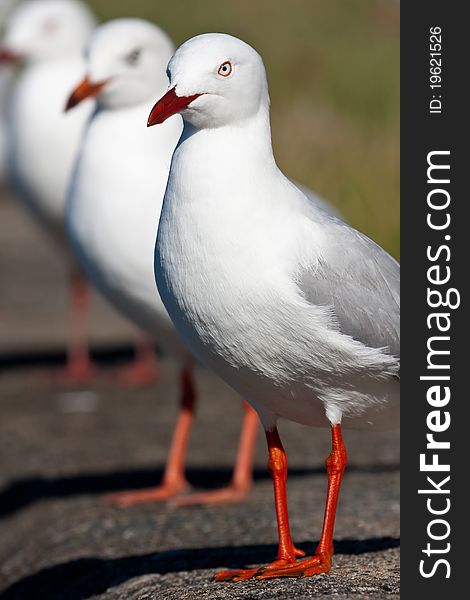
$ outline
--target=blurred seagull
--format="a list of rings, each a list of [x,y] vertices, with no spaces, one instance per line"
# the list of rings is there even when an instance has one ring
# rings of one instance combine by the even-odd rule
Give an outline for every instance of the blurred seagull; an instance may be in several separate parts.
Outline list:
[[[63,225],[66,191],[84,126],[93,108],[93,103],[89,102],[73,115],[63,115],[63,108],[68,91],[83,70],[82,54],[85,44],[95,25],[94,17],[86,5],[78,0],[31,0],[20,4],[8,18],[0,58],[1,62],[19,62],[23,68],[16,82],[10,99],[8,136],[11,176],[17,192],[56,240],[62,243],[64,239]],[[84,335],[88,303],[87,286],[74,261],[70,263],[72,296],[72,323],[68,353],[67,376],[74,380],[86,380],[91,370],[87,341]]]
[[[174,50],[171,40],[161,29],[149,22],[138,19],[118,19],[102,25],[96,29],[90,41],[87,53],[87,75],[71,94],[67,103],[68,110],[92,96],[97,98],[98,107],[86,131],[71,184],[67,205],[67,224],[72,246],[85,272],[100,291],[126,316],[161,344],[164,351],[179,361],[181,391],[180,410],[162,482],[155,488],[108,495],[109,500],[122,506],[168,499],[181,495],[189,489],[185,474],[185,456],[196,400],[196,395],[191,355],[183,345],[157,293],[153,265],[156,231],[173,151],[183,128],[180,117],[169,120],[160,130],[148,131],[144,122],[152,105],[155,93],[163,93],[167,87],[166,65]],[[238,501],[245,496],[251,485],[253,456],[259,420],[250,406],[246,405],[244,422],[233,480],[227,488],[200,494],[185,494],[180,503]]]
[[[158,231],[155,258],[156,278],[160,295],[179,333],[193,353],[247,399],[258,413],[266,433],[278,521],[279,549],[276,561],[264,567],[223,572],[215,576],[218,581],[235,581],[248,578],[303,577],[330,571],[333,551],[333,531],[339,490],[346,463],[346,453],[341,434],[341,424],[358,428],[395,424],[399,397],[399,264],[382,249],[359,232],[320,209],[283,175],[274,161],[271,142],[268,88],[263,60],[251,46],[227,34],[203,34],[185,42],[169,62],[170,88],[150,112],[149,125],[161,123],[179,111],[184,118],[184,129],[173,156]],[[304,553],[295,547],[290,534],[286,494],[286,458],[276,426],[279,416],[311,426],[330,427],[333,447],[326,462],[328,485],[324,524],[315,556],[298,560]]]
[[[13,14],[8,22],[4,47],[0,54],[0,60],[24,63],[25,67],[21,74],[12,99],[10,134],[12,150],[11,165],[17,189],[22,197],[57,241],[64,242],[64,219],[66,191],[84,128],[94,107],[93,101],[86,102],[71,115],[64,115],[64,106],[70,90],[84,71],[83,51],[95,25],[94,17],[86,5],[78,0],[34,0],[22,4]],[[89,309],[88,285],[67,247],[65,253],[70,265],[71,307],[71,328],[68,353],[68,363],[64,375],[64,381],[83,383],[93,375],[87,336],[87,324]],[[153,342],[141,334],[136,345],[136,357],[134,363],[120,370],[118,380],[123,383],[138,384],[155,382],[158,372]]]

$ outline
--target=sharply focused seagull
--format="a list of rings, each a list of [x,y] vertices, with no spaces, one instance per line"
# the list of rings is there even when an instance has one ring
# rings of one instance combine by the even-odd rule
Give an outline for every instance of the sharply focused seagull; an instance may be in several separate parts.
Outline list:
[[[184,129],[173,156],[159,225],[155,256],[155,270],[160,295],[180,335],[195,355],[250,401],[258,413],[266,432],[278,519],[279,549],[276,561],[264,567],[219,573],[216,580],[307,576],[328,571],[331,567],[335,513],[346,457],[340,425],[365,428],[396,423],[399,392],[399,265],[382,248],[344,222],[325,213],[283,175],[275,163],[271,142],[268,87],[263,60],[251,46],[227,34],[206,34],[190,39],[177,50],[169,64],[170,89],[151,110],[148,125],[158,124],[179,111],[184,118]],[[296,561],[303,553],[295,548],[290,535],[286,496],[286,459],[276,426],[279,416],[307,425],[331,427],[332,449],[327,461],[328,489],[323,530],[314,556]]]

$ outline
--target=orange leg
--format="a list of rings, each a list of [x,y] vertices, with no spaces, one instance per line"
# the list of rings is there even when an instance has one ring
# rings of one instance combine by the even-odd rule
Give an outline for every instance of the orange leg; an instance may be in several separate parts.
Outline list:
[[[245,499],[251,488],[253,480],[253,457],[255,449],[259,423],[258,415],[248,403],[244,401],[244,417],[239,442],[235,466],[231,482],[227,487],[215,490],[195,493],[173,499],[172,504],[179,506],[201,504],[210,505],[241,502]]]
[[[237,581],[250,578],[263,579],[282,577],[305,577],[330,571],[333,552],[333,534],[336,511],[340,487],[347,460],[346,452],[342,438],[340,425],[335,425],[332,429],[332,450],[326,462],[328,482],[327,498],[321,537],[314,556],[296,562],[294,554],[299,556],[301,551],[296,551],[292,543],[289,528],[285,490],[285,478],[279,477],[283,470],[273,471],[276,508],[280,543],[278,557],[276,561],[260,568],[224,572],[216,575],[215,580],[220,581]],[[270,460],[278,454],[280,461],[285,461],[285,456],[276,429],[272,432],[267,432]],[[272,446],[277,454],[272,454]]]
[[[159,378],[159,368],[155,350],[155,346],[153,340],[141,335],[135,344],[135,358],[131,364],[119,370],[118,375],[118,380],[121,384],[133,386],[138,385],[148,385],[156,383]]]
[[[304,556],[304,552],[294,547],[290,531],[288,512],[286,487],[287,473],[287,461],[284,449],[278,433],[277,428],[266,432],[269,456],[268,465],[273,481],[275,505],[278,529],[279,545],[277,559],[269,566],[273,568],[279,566],[294,563],[297,556]],[[259,568],[248,569],[222,572],[215,576],[215,581],[239,581],[245,579],[250,579],[258,574]]]
[[[58,374],[58,380],[66,384],[84,384],[90,381],[95,374],[95,369],[92,363],[89,350],[88,329],[88,324],[90,309],[90,299],[89,286],[85,277],[81,271],[75,264],[70,267],[70,302],[71,310],[70,321],[71,325],[67,353],[67,362],[65,368]]]
[[[193,418],[196,396],[192,371],[188,368],[184,368],[181,374],[182,395],[179,416],[174,431],[171,445],[166,464],[164,475],[160,485],[150,489],[110,494],[105,497],[106,501],[123,507],[166,500],[183,492],[189,487],[185,475],[185,460],[188,441]]]

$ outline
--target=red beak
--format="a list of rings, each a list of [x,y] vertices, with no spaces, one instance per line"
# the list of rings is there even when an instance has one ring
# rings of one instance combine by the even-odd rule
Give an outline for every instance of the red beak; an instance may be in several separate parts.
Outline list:
[[[21,58],[20,56],[6,48],[0,48],[0,64],[9,64],[18,62]]]
[[[163,123],[167,119],[173,115],[178,113],[188,107],[188,105],[202,94],[195,94],[191,96],[177,96],[174,86],[156,103],[151,112],[148,119],[147,126],[149,127],[154,125]]]
[[[65,107],[65,111],[67,111],[74,107],[87,98],[97,96],[103,89],[107,83],[107,81],[100,82],[96,83],[91,83],[86,76],[81,83],[74,89],[69,98],[67,102]]]

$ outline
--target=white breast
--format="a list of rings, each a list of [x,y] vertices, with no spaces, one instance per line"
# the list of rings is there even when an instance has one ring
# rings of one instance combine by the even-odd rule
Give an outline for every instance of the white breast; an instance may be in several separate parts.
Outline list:
[[[328,308],[311,305],[303,299],[294,281],[294,275],[303,254],[319,254],[323,241],[321,229],[304,217],[299,208],[303,198],[280,173],[273,162],[273,167],[239,160],[240,172],[229,170],[238,160],[231,160],[230,152],[236,152],[236,145],[228,142],[224,153],[210,153],[215,144],[202,145],[199,132],[183,142],[175,153],[160,223],[156,253],[156,272],[161,296],[181,336],[193,352],[261,410],[267,421],[277,415],[311,425],[326,425],[325,412],[352,416],[365,415],[357,423],[368,422],[378,406],[396,398],[397,389],[391,378],[397,362],[377,349],[368,348],[337,331]]]
[[[157,131],[147,129],[145,125],[149,107],[146,105],[124,110],[101,110],[93,120],[88,130],[74,178],[67,211],[67,221],[72,243],[82,265],[93,282],[120,311],[151,335],[170,352],[182,353],[181,344],[157,292],[152,260],[159,216],[172,152],[181,128],[179,118],[172,119]]]
[[[71,90],[83,76],[85,65],[80,57],[49,61],[28,67],[21,76],[13,95],[11,105],[10,135],[12,154],[11,158],[13,173],[22,196],[36,213],[46,224],[55,229],[62,229],[64,216],[66,191],[79,146],[84,126],[90,115],[93,108],[93,101],[85,102],[75,110],[64,114],[65,102]]]

